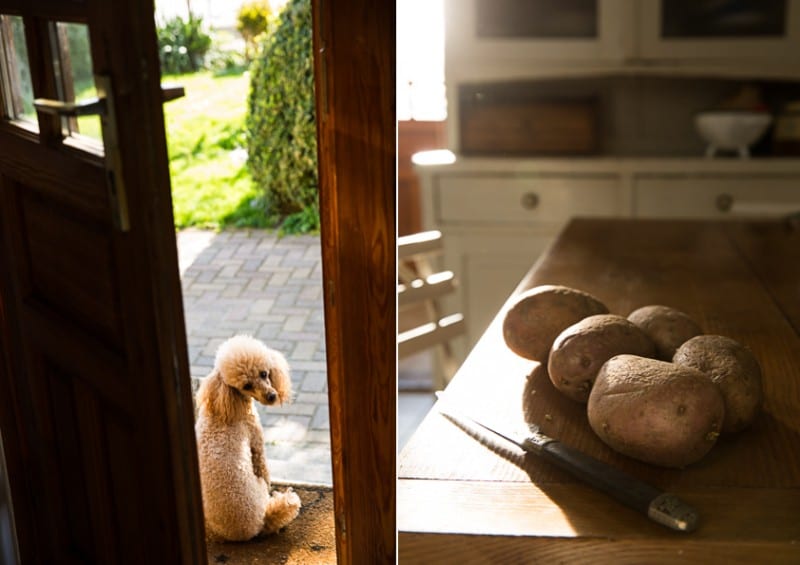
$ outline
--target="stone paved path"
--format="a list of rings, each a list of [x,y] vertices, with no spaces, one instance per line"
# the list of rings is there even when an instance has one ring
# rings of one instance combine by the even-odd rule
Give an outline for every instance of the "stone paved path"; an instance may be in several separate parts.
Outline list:
[[[257,230],[226,230],[219,233],[201,230],[183,230],[177,234],[191,372],[193,379],[205,377],[212,369],[216,348],[227,338],[238,333],[245,333],[261,339],[269,346],[283,352],[291,366],[295,400],[288,406],[273,408],[257,405],[265,431],[266,451],[271,474],[277,480],[331,485],[330,444],[319,236],[288,236],[281,239],[269,232]]]

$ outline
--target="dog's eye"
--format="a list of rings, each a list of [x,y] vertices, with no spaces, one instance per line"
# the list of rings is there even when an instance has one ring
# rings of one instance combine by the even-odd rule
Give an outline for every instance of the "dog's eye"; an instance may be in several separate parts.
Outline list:
[[[264,371],[262,370],[259,375],[261,379],[266,379],[268,376],[268,371]]]
[[[251,383],[247,383],[242,387],[243,389],[248,391],[253,389],[253,385]]]

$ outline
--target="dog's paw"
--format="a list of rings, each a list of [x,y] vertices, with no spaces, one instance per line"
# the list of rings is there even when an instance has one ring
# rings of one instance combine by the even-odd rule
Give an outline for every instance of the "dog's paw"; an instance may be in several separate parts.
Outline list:
[[[287,509],[291,509],[296,511],[301,508],[301,501],[298,495],[291,487],[287,487],[284,491],[279,492],[275,490],[272,494],[273,498],[280,501]]]
[[[301,501],[298,494],[288,488],[285,492],[279,492],[275,491],[272,493],[265,512],[264,533],[270,533],[278,531],[286,526],[298,516],[301,506]]]
[[[297,493],[296,494],[290,486],[284,493],[286,498],[286,502],[289,507],[295,508],[299,510],[301,506],[301,501]]]

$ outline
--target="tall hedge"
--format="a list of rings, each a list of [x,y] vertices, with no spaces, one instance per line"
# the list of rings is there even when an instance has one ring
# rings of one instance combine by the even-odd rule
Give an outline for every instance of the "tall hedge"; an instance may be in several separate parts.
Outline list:
[[[317,207],[318,183],[312,49],[312,28],[310,0],[289,0],[278,18],[277,24],[266,36],[251,69],[250,91],[246,124],[248,137],[248,164],[253,178],[264,192],[267,212],[284,216]]]

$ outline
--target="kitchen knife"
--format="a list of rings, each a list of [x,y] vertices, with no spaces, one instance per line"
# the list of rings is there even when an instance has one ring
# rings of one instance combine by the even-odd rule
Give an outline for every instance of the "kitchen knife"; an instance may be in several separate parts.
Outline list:
[[[455,411],[444,402],[441,393],[436,393],[440,400],[439,412],[454,423],[478,439],[482,438],[486,439],[486,432],[496,435],[526,451],[541,457],[616,499],[620,502],[644,514],[656,523],[681,532],[691,532],[697,527],[698,513],[674,494],[664,492],[629,475],[611,466],[541,433],[536,425],[529,425],[529,433],[519,434],[502,432]]]

